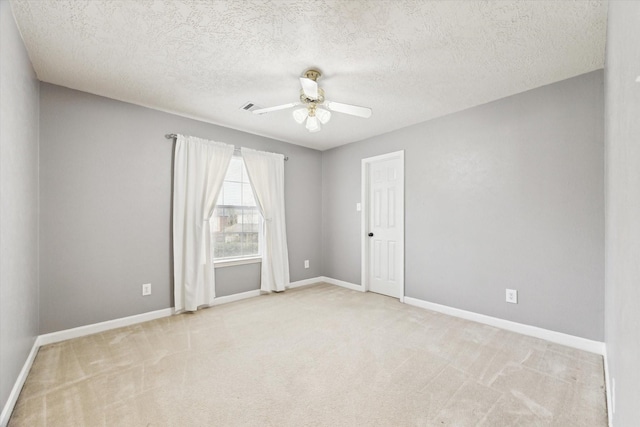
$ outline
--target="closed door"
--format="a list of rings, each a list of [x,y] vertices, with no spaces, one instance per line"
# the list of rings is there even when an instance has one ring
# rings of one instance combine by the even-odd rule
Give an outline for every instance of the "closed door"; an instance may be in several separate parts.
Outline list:
[[[368,197],[366,203],[368,219],[367,223],[368,227],[366,239],[368,239],[368,287],[370,291],[398,298],[403,297],[404,277],[404,174],[404,159],[397,152],[372,161],[368,165]]]

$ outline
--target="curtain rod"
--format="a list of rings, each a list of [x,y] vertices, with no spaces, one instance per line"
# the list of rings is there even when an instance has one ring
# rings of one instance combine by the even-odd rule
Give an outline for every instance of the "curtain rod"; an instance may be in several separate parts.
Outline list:
[[[167,139],[175,139],[177,138],[177,134],[173,134],[166,134],[165,137]],[[234,147],[235,152],[241,152],[241,151],[240,147],[235,146],[235,149]],[[285,154],[284,159],[286,161],[288,161],[289,158]],[[278,153],[273,153],[276,154],[280,154]]]

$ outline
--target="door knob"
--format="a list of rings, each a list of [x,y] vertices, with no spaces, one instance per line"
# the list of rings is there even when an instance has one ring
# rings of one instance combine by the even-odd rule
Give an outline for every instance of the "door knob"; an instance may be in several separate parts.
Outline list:
[[[369,232],[368,235],[369,237],[373,237],[375,235],[371,232]]]

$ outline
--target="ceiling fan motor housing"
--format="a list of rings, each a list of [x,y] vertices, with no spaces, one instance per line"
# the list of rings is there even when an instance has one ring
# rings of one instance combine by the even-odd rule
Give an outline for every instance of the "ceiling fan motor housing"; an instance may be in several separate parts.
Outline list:
[[[322,75],[321,72],[315,69],[310,69],[306,71],[305,72],[303,76],[311,80],[316,81]]]
[[[300,101],[304,104],[314,104],[318,105],[323,103],[325,99],[324,93],[323,89],[319,88],[318,89],[318,95],[317,99],[314,99],[309,97],[305,94],[304,89],[300,89]]]
[[[295,102],[272,107],[254,109],[253,113],[258,115],[290,108],[301,104],[305,108],[300,108],[293,111],[293,117],[295,121],[301,124],[306,121],[306,127],[309,132],[318,132],[321,128],[320,124],[326,124],[331,118],[331,111],[335,111],[365,118],[371,117],[371,109],[369,108],[335,102],[326,100],[324,90],[318,86],[317,79],[321,77],[321,73],[316,69],[307,69],[299,79],[302,87],[299,98],[300,102]]]

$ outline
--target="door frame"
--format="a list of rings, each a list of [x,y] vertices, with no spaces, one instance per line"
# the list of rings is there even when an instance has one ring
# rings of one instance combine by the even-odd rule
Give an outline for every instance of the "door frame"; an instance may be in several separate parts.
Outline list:
[[[405,269],[405,230],[404,226],[405,214],[405,201],[404,194],[405,188],[404,163],[404,150],[393,152],[376,156],[361,159],[361,199],[362,203],[361,208],[361,281],[364,293],[369,291],[369,266],[370,262],[369,257],[369,244],[370,240],[367,235],[369,228],[369,210],[371,203],[369,196],[369,172],[371,164],[379,161],[390,160],[396,158],[400,160],[400,192],[402,211],[398,218],[399,222],[398,226],[401,230],[401,234],[399,244],[399,255],[401,259],[399,275],[401,286],[400,301],[404,303],[405,289],[404,271]]]

